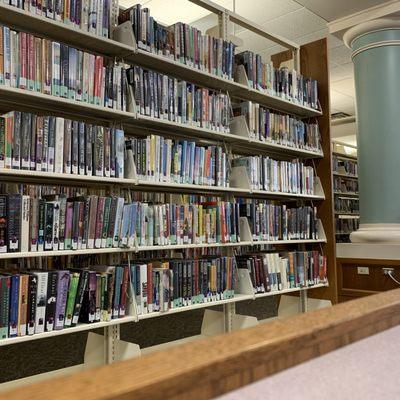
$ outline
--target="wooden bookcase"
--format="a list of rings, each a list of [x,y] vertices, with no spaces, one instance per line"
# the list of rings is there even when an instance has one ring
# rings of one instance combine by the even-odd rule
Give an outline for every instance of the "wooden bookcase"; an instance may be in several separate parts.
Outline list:
[[[145,315],[137,315],[134,310],[126,317],[106,322],[83,324],[59,331],[1,340],[0,346],[98,328],[104,328],[104,357],[106,364],[118,359],[115,349],[120,344],[119,335],[120,324],[180,312],[222,304],[225,331],[231,331],[235,314],[234,306],[236,302],[287,293],[300,293],[302,311],[306,311],[307,293],[337,302],[332,190],[332,164],[330,146],[330,114],[328,60],[326,39],[320,40],[300,47],[289,41],[271,34],[261,27],[207,0],[188,0],[216,14],[219,18],[220,36],[226,38],[228,21],[233,22],[279,44],[283,45],[289,50],[283,55],[294,59],[294,67],[303,74],[317,80],[321,111],[316,110],[276,97],[259,92],[240,83],[220,78],[157,55],[145,52],[137,48],[132,34],[126,24],[114,28],[114,36],[117,40],[107,39],[84,32],[67,25],[0,3],[0,24],[62,42],[78,48],[121,59],[127,63],[136,64],[175,76],[214,89],[229,92],[230,96],[253,101],[273,109],[305,118],[318,119],[322,138],[322,152],[318,153],[251,139],[244,131],[232,129],[232,133],[223,133],[139,115],[134,108],[126,112],[112,110],[101,107],[0,85],[0,111],[17,110],[51,114],[63,117],[80,118],[89,122],[105,123],[116,122],[122,124],[127,134],[146,135],[149,130],[172,137],[191,138],[195,140],[205,139],[225,144],[233,152],[238,149],[249,154],[275,154],[289,158],[299,158],[309,160],[310,165],[315,165],[321,191],[313,196],[254,191],[244,185],[227,188],[190,185],[149,183],[140,180],[134,175],[128,178],[116,179],[14,170],[0,170],[1,181],[40,184],[77,185],[113,190],[122,187],[129,187],[141,191],[160,191],[168,193],[207,193],[229,199],[235,196],[284,200],[291,199],[300,204],[315,204],[318,208],[318,214],[321,221],[319,240],[302,240],[253,242],[250,236],[238,244],[180,245],[163,246],[163,250],[210,247],[223,247],[230,255],[235,246],[251,246],[255,244],[273,244],[279,249],[290,248],[319,250],[328,257],[328,275],[329,285],[317,285],[310,287],[255,295],[249,287],[249,276],[240,291],[233,298],[179,308],[163,313],[153,313]],[[61,251],[54,252],[1,254],[0,259],[66,255],[101,254],[112,257],[121,253],[135,253],[148,250],[158,250],[159,246],[136,246],[131,248]],[[125,356],[130,354],[129,345]]]

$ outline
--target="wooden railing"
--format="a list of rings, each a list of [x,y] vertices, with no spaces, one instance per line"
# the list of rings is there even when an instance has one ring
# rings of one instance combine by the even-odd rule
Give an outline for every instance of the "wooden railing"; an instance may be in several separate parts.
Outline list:
[[[287,368],[374,334],[400,324],[400,289],[394,290],[297,316],[290,319],[278,320],[252,328],[191,343],[138,358],[95,369],[78,374],[24,387],[2,394],[0,400],[60,400],[83,399],[87,400],[170,399],[208,399],[235,389]],[[6,367],[6,361],[2,360],[2,368]],[[52,357],[48,353],[42,357]]]

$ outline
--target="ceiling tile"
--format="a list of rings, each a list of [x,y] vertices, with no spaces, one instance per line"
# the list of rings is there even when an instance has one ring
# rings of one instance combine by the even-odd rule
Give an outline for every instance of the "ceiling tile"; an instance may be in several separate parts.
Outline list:
[[[344,94],[350,96],[354,98],[355,96],[354,77],[350,77],[352,78],[347,78],[339,81],[331,82],[331,89],[336,91],[339,93]]]
[[[266,22],[303,8],[303,7],[294,1],[288,0],[236,0],[235,11],[240,15],[259,24],[263,24]]]
[[[351,62],[351,57],[352,51],[349,49],[342,43],[342,45],[331,49],[330,50],[329,54],[330,60],[336,63],[341,65],[344,64]]]
[[[354,76],[353,63],[343,64],[345,65],[339,65],[333,62],[330,62],[330,75],[331,83],[343,80],[343,79],[350,78]]]

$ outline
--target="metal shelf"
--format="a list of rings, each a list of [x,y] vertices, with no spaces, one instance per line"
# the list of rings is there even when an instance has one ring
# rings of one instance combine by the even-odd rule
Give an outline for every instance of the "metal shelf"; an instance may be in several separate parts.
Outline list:
[[[358,176],[356,175],[346,174],[335,172],[333,172],[333,176],[336,176],[344,178],[357,180],[358,178]]]
[[[267,297],[289,293],[293,293],[300,292],[304,290],[314,289],[317,288],[327,287],[330,285],[323,283],[319,284],[316,284],[309,286],[298,288],[290,288],[281,290],[273,291],[262,293],[256,293],[255,296],[256,299],[259,298]]]
[[[141,246],[126,248],[105,248],[95,249],[73,250],[58,250],[34,252],[18,252],[0,253],[0,259],[27,258],[39,257],[84,255],[97,254],[129,253],[135,252],[159,250],[163,251],[168,250],[211,248],[222,247],[234,247],[249,246],[265,244],[273,244],[277,245],[282,244],[298,244],[321,243],[326,242],[326,239],[319,239],[317,240],[287,240],[265,241],[244,241],[232,243],[216,243],[190,244],[162,245]]]

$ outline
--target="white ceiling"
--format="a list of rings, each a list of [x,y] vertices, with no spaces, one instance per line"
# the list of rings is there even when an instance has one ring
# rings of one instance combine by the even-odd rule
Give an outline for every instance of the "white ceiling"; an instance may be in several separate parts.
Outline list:
[[[330,64],[331,92],[331,105],[332,113],[343,112],[350,115],[355,115],[355,99],[353,66],[350,56],[350,52],[339,39],[328,33],[327,22],[388,1],[381,0],[222,0],[212,0],[215,2],[263,26],[270,32],[292,40],[301,45],[328,36],[328,41]],[[138,2],[150,9],[151,16],[163,23],[170,24],[179,21],[190,23],[196,26],[203,31],[215,25],[217,21],[216,16],[186,0],[120,0],[120,5],[127,7]],[[231,27],[235,34],[245,42],[243,47],[259,53],[266,58],[284,49],[273,43],[239,27]],[[350,137],[356,132],[349,132]]]

